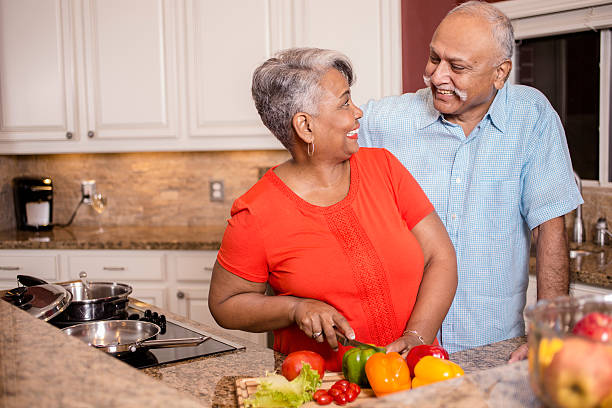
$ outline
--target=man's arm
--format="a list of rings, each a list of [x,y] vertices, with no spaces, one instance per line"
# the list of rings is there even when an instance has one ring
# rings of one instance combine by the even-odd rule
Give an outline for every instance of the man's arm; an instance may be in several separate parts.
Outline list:
[[[564,215],[550,220],[538,226],[535,236],[536,240],[536,268],[537,290],[537,300],[550,299],[558,296],[567,295],[569,292],[569,254],[566,229],[565,226]]]
[[[569,254],[566,229],[563,215],[545,222],[534,229],[534,239],[536,243],[536,269],[537,291],[537,299],[550,299],[558,296],[567,295],[569,292]],[[527,356],[528,348],[526,343],[512,353],[508,363],[525,359]]]

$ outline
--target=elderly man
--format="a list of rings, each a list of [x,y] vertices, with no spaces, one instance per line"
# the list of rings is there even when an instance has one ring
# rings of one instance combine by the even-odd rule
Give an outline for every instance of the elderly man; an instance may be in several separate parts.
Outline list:
[[[523,312],[528,281],[530,243],[532,229],[536,245],[538,299],[549,298],[568,293],[569,263],[564,216],[583,202],[575,183],[564,132],[558,116],[543,94],[535,89],[506,82],[512,67],[513,33],[509,18],[488,3],[470,1],[451,10],[436,29],[430,44],[430,55],[425,68],[424,80],[427,87],[416,92],[369,102],[363,109],[359,138],[360,146],[386,147],[407,167],[421,185],[443,220],[457,253],[459,283],[455,298],[438,335],[440,342],[450,353],[510,338],[524,334]],[[525,357],[525,346],[514,352],[511,361]]]

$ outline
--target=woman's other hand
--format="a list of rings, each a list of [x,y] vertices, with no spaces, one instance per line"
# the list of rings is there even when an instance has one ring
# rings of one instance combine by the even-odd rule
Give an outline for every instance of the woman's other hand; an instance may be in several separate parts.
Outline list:
[[[422,344],[418,338],[412,335],[408,334],[404,334],[393,342],[386,346],[387,352],[398,352],[404,359],[412,347]]]
[[[326,341],[334,351],[338,349],[338,344],[334,327],[338,328],[348,339],[354,339],[355,335],[353,330],[346,319],[333,307],[324,302],[312,299],[300,299],[296,305],[295,310],[294,319],[299,328],[308,336],[320,343]]]

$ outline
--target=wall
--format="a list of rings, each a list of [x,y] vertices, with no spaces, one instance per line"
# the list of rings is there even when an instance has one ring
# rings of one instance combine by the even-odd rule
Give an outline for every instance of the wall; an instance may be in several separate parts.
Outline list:
[[[145,225],[168,226],[212,225],[221,223],[228,218],[232,202],[258,180],[260,170],[280,163],[290,156],[284,151],[219,152],[185,152],[161,153],[40,155],[24,156],[0,156],[0,230],[15,227],[12,192],[10,182],[13,177],[25,175],[42,175],[51,177],[54,185],[54,223],[66,223],[81,198],[80,181],[87,179],[96,179],[97,190],[108,198],[107,210],[101,216],[102,225]],[[89,206],[81,206],[74,221],[74,225],[98,225],[99,217]],[[225,181],[225,200],[221,202],[209,202],[209,183],[212,179]]]

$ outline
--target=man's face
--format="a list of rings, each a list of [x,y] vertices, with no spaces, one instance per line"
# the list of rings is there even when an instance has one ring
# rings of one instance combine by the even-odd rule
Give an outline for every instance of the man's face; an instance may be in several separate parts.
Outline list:
[[[455,14],[445,18],[438,27],[430,44],[430,56],[426,66],[424,78],[427,85],[431,88],[433,97],[434,107],[452,121],[454,117],[467,115],[481,118],[486,112],[498,89],[502,88],[505,78],[504,72],[500,72],[499,65],[501,61],[500,48],[493,38],[490,25],[485,19],[459,14]]]

